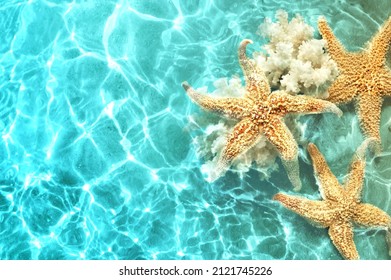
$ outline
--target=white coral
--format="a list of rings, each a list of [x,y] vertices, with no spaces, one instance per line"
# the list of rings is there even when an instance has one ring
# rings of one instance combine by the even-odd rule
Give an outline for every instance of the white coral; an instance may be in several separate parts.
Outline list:
[[[215,85],[216,89],[213,93],[214,96],[227,97],[227,96],[232,97],[242,97],[245,93],[245,89],[242,85],[240,78],[236,76],[234,76],[229,80],[226,78],[221,78],[217,80],[214,83],[214,87]]]
[[[301,93],[320,96],[325,92],[325,88],[335,79],[338,74],[337,65],[324,50],[325,44],[324,40],[313,39],[313,28],[305,23],[299,14],[289,22],[288,15],[285,11],[278,11],[276,15],[277,22],[275,23],[268,19],[259,27],[261,35],[269,39],[269,43],[262,47],[267,53],[255,53],[255,59],[259,66],[265,71],[271,85],[280,89],[285,90],[292,94]]]
[[[312,27],[306,24],[303,19],[299,14],[289,22],[287,12],[280,10],[276,12],[276,17],[277,21],[275,24],[270,18],[266,18],[265,22],[261,24],[259,28],[261,34],[270,40],[270,47],[272,48],[280,42],[290,42],[295,50],[301,45],[303,41],[311,39],[314,31]]]

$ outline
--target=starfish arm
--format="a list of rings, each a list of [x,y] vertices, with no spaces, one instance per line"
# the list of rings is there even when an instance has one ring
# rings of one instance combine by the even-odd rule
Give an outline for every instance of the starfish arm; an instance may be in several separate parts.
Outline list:
[[[300,178],[298,157],[292,160],[283,160],[282,158],[282,162],[284,166],[287,173],[288,177],[294,188],[293,190],[296,191],[300,191],[302,186]]]
[[[193,89],[187,82],[183,82],[182,85],[188,95],[192,100],[203,108],[207,110],[227,116],[232,118],[239,119],[247,117],[248,113],[248,109],[254,107],[251,101],[247,99],[243,98],[218,98],[209,96],[198,92]]]
[[[289,113],[303,113],[310,114],[323,113],[328,112],[337,114],[338,116],[342,116],[342,112],[337,106],[332,103],[328,101],[315,98],[308,96],[303,95],[299,95],[293,96],[282,91],[277,91],[272,94],[270,98],[270,102],[274,108],[278,111]]]
[[[318,28],[324,40],[326,40],[327,44],[327,49],[331,56],[333,60],[335,60],[338,65],[342,68],[344,68],[350,64],[348,63],[351,63],[350,59],[350,55],[348,55],[345,49],[338,39],[336,38],[326,20],[324,17],[320,17],[318,21]]]
[[[270,118],[268,122],[263,125],[263,129],[264,133],[267,138],[276,148],[280,155],[282,159],[288,161],[293,160],[297,158],[298,151],[298,147],[296,142],[292,134],[288,128],[283,121],[282,117],[273,117],[275,118]]]
[[[377,207],[370,204],[357,204],[353,210],[353,216],[352,218],[354,222],[362,226],[370,227],[375,228],[387,228],[391,227],[391,217],[385,212]]]
[[[253,122],[250,118],[246,118],[239,122],[233,129],[230,135],[228,136],[227,143],[218,161],[217,166],[210,178],[210,182],[216,180],[227,168],[230,164],[232,160],[249,149],[256,144],[260,137],[260,129],[257,124]]]
[[[283,121],[284,120],[280,117],[269,119],[268,123],[264,124],[263,130],[266,137],[276,148],[280,155],[285,168],[287,172],[289,178],[293,186],[295,191],[299,191],[301,188],[301,182],[299,176],[299,168],[297,154],[298,156],[298,147],[296,142],[292,134]]]
[[[361,197],[362,188],[363,188],[364,173],[365,165],[365,161],[357,159],[356,159],[351,163],[350,170],[350,171],[345,184],[345,188],[347,196],[354,200],[354,201],[359,202]]]
[[[372,62],[374,66],[380,67],[384,65],[385,63],[385,58],[390,45],[391,37],[391,15],[388,19],[380,29],[376,35],[375,35],[370,44],[370,57]]]
[[[387,70],[386,69],[383,73],[382,77],[380,80],[379,84],[380,92],[382,96],[391,96],[391,71]]]
[[[311,221],[316,223],[323,227],[327,227],[332,223],[335,212],[335,210],[331,209],[327,203],[323,201],[315,201],[311,200],[301,197],[294,196],[281,193],[277,193],[273,198],[273,200],[277,200],[285,207],[294,212],[310,220]]]
[[[251,99],[256,102],[256,101],[263,100],[270,94],[270,87],[267,79],[264,72],[253,60],[248,58],[246,54],[246,46],[253,41],[246,39],[241,42],[238,50],[239,62],[243,71],[245,77],[247,93],[247,97]]]
[[[347,259],[354,260],[359,259],[359,256],[356,247],[354,243],[353,234],[353,228],[350,222],[339,222],[331,225],[329,229],[329,235],[333,243],[344,258]]]
[[[358,148],[353,158],[350,168],[349,174],[346,181],[345,186],[346,193],[347,197],[351,198],[353,201],[358,202],[360,201],[364,178],[365,168],[366,163],[365,162],[365,155],[367,148],[373,144],[376,144],[376,138],[367,138]]]
[[[350,102],[353,98],[357,96],[357,92],[356,87],[353,86],[352,83],[351,79],[350,79],[343,74],[339,76],[329,88],[328,91],[329,96],[328,96],[327,100],[333,103],[338,104]]]
[[[308,151],[311,157],[313,163],[315,176],[318,181],[319,188],[322,198],[330,200],[337,201],[343,196],[343,190],[339,183],[337,179],[331,171],[325,159],[318,149],[314,144],[310,143],[308,146]]]
[[[363,132],[366,137],[374,137],[379,144],[379,146],[381,141],[380,134],[380,118],[382,102],[383,102],[382,97],[374,92],[367,92],[360,95],[359,99],[358,99],[356,107],[358,116]]]

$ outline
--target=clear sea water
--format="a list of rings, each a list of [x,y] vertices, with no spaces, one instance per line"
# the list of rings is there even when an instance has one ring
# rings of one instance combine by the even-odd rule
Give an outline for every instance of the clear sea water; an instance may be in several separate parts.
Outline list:
[[[337,36],[351,50],[359,50],[391,13],[391,1],[345,0],[286,1],[282,0],[247,1],[213,0],[184,1],[176,0],[61,0],[0,0],[0,259],[341,259],[340,255],[331,242],[325,229],[314,227],[304,219],[270,200],[278,191],[291,192],[292,187],[282,166],[267,180],[262,180],[254,169],[243,180],[231,171],[214,183],[207,183],[199,170],[203,160],[197,157],[192,139],[196,129],[189,127],[189,115],[204,113],[191,102],[181,87],[181,82],[187,80],[196,87],[207,86],[212,92],[215,79],[241,74],[236,55],[239,42],[246,37],[253,40],[249,53],[260,48],[266,41],[257,34],[258,27],[267,16],[273,18],[278,9],[285,9],[291,17],[299,12],[308,23],[315,27],[318,16],[325,15]],[[326,115],[301,117],[307,124],[305,137],[319,146],[339,179],[343,179],[354,151],[362,140],[353,105],[343,107],[344,115],[341,119]],[[384,150],[380,158],[368,160],[363,198],[391,214],[390,130],[391,102],[385,101],[382,114],[382,139]],[[362,259],[390,259],[383,231],[355,228],[355,242]],[[318,198],[318,190],[306,152],[302,149],[300,161],[303,195]]]

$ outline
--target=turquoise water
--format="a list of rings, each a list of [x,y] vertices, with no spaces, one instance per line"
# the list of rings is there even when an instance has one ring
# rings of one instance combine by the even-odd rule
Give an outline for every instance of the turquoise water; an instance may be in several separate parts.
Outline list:
[[[231,171],[214,183],[206,183],[200,170],[203,159],[197,157],[192,138],[203,129],[190,126],[189,115],[205,113],[191,102],[181,87],[181,82],[187,80],[196,87],[208,86],[211,92],[215,79],[241,73],[236,55],[239,42],[246,37],[253,40],[249,53],[260,48],[266,41],[257,34],[258,27],[267,16],[273,18],[278,9],[285,9],[292,16],[299,12],[314,28],[319,15],[326,16],[336,34],[350,50],[359,50],[391,13],[389,0],[375,1],[311,1],[226,1],[221,0],[187,1],[96,0],[92,1],[22,1],[2,0],[0,6],[0,127],[2,137],[0,141],[0,259],[341,259],[340,255],[331,242],[325,229],[315,227],[270,199],[278,191],[290,192],[292,187],[281,164],[268,180],[261,180],[257,171],[251,170],[243,180]],[[304,137],[320,146],[338,179],[343,179],[353,152],[362,139],[353,106],[345,106],[342,119],[326,115],[301,117],[307,126]],[[391,176],[388,169],[391,158],[391,141],[390,132],[391,102],[385,101],[382,114],[382,142],[385,150],[379,158],[368,161],[363,200],[372,203],[391,214]],[[390,259],[382,231],[355,229],[355,242],[362,259]],[[303,149],[300,160],[303,194],[318,197],[318,191],[311,166]]]

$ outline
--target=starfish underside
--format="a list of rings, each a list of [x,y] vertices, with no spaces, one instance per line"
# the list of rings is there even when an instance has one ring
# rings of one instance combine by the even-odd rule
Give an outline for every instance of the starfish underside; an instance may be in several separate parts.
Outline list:
[[[323,227],[329,227],[328,233],[332,241],[341,254],[346,259],[358,259],[359,256],[354,243],[353,236],[353,224],[357,224],[366,227],[390,229],[391,223],[391,217],[386,213],[373,205],[362,203],[360,200],[364,177],[365,161],[365,151],[370,141],[374,142],[376,138],[368,138],[359,148],[356,153],[351,164],[350,172],[346,181],[344,187],[340,185],[337,179],[332,173],[324,158],[317,148],[314,144],[309,144],[308,149],[313,162],[315,175],[317,178],[321,195],[324,200],[320,201],[309,200],[303,197],[293,196],[280,193],[274,196],[274,199],[280,202],[287,208]],[[390,232],[388,232],[388,238],[390,238]]]
[[[334,35],[326,20],[323,17],[319,19],[318,25],[320,33],[327,43],[327,48],[330,55],[336,62],[338,66],[340,74],[336,80],[328,90],[329,94],[328,100],[336,104],[345,103],[355,100],[357,114],[365,137],[374,137],[377,141],[377,150],[380,151],[380,116],[383,98],[391,95],[391,72],[386,65],[386,56],[390,45],[391,37],[391,16],[368,44],[367,48],[360,52],[355,53],[347,52],[343,46]]]
[[[257,65],[254,61],[246,56],[246,46],[252,41],[248,40],[243,40],[240,45],[238,53],[239,57],[239,61],[245,77],[246,87],[246,94],[241,98],[221,98],[213,97],[197,92],[186,82],[182,83],[184,88],[191,99],[203,108],[239,121],[233,129],[231,133],[228,137],[226,145],[219,158],[217,166],[214,173],[210,179],[212,181],[218,178],[227,168],[230,164],[232,160],[249,149],[256,144],[260,137],[265,136],[276,148],[287,170],[288,176],[296,190],[301,189],[301,184],[299,176],[298,155],[298,146],[292,134],[284,123],[284,116],[289,113],[310,114],[329,112],[335,113],[341,116],[341,112],[336,106],[330,102],[306,96],[292,96],[283,91],[277,91],[271,92],[269,83],[264,73]]]

